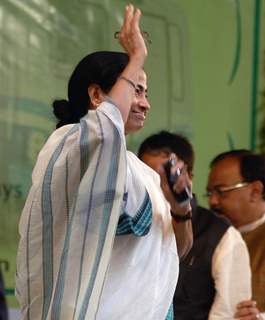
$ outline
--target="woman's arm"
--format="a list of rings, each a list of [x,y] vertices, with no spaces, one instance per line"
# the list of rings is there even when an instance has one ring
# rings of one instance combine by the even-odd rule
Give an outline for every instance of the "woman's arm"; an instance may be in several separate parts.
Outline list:
[[[139,75],[143,68],[145,60],[147,56],[147,49],[143,38],[140,29],[139,24],[141,15],[141,11],[138,9],[134,10],[134,7],[131,5],[127,5],[125,9],[124,21],[119,34],[119,41],[122,46],[129,57],[129,62],[128,64],[122,73],[122,76],[128,79],[134,83],[137,83]],[[117,81],[110,91],[109,95],[119,109],[121,113],[124,123],[126,122],[133,100],[135,97],[135,90],[133,86],[128,82],[119,77]]]

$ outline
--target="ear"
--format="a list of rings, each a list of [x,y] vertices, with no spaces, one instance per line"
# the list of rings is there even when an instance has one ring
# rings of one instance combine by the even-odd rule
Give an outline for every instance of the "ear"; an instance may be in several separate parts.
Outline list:
[[[263,195],[264,188],[262,182],[260,180],[256,180],[256,181],[251,182],[251,197],[253,201],[256,201],[262,199]]]
[[[96,109],[100,104],[103,100],[104,96],[104,94],[102,90],[99,85],[95,84],[91,84],[88,88],[88,94],[90,98],[90,108],[92,109]]]

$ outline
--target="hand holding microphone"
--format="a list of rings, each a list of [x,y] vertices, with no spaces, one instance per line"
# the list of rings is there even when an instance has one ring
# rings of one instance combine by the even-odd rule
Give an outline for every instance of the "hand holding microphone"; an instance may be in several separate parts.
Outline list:
[[[172,216],[182,221],[187,220],[191,218],[191,214],[189,214],[191,211],[190,201],[192,197],[192,190],[191,183],[189,179],[186,167],[184,163],[176,157],[176,155],[172,153],[168,161],[164,163],[163,167],[160,171],[161,181],[161,187],[167,200],[169,201],[171,208],[171,212]]]

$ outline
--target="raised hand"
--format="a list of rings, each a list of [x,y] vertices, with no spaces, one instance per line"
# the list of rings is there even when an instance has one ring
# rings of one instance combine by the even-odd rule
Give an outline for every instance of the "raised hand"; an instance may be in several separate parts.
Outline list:
[[[122,27],[118,37],[121,45],[130,57],[130,60],[135,60],[139,65],[142,69],[145,60],[147,56],[147,48],[145,42],[141,33],[140,26],[141,11],[139,9],[135,9],[132,4],[126,6],[124,15],[124,19]]]
[[[147,56],[147,49],[139,26],[141,14],[140,9],[134,9],[133,5],[128,5],[125,9],[123,24],[122,23],[121,31],[115,34],[115,37],[118,38],[121,45],[129,56],[129,62],[118,78],[108,95],[121,112],[124,124],[127,122],[128,116],[132,106],[135,102],[135,95],[139,79],[143,74],[143,68],[145,60]]]

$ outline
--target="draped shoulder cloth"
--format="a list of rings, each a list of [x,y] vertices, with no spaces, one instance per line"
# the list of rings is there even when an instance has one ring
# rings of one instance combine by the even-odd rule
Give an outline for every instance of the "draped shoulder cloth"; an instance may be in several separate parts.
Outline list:
[[[163,196],[158,175],[143,163],[133,154],[126,150],[123,121],[118,109],[110,103],[105,102],[96,110],[90,111],[78,124],[64,126],[53,133],[41,151],[32,175],[32,186],[22,213],[19,227],[20,239],[17,261],[16,294],[21,306],[23,320],[143,320],[165,320],[172,301],[178,275],[178,257],[168,204]]]
[[[103,283],[110,257],[118,220],[121,211],[125,189],[126,171],[126,151],[122,120],[119,111],[112,105],[105,102],[95,111],[89,111],[79,124],[64,126],[53,133],[39,154],[32,178],[32,186],[21,217],[19,228],[21,238],[18,252],[17,265],[16,294],[22,307],[23,319],[30,319],[34,320],[43,319],[94,319]]]

